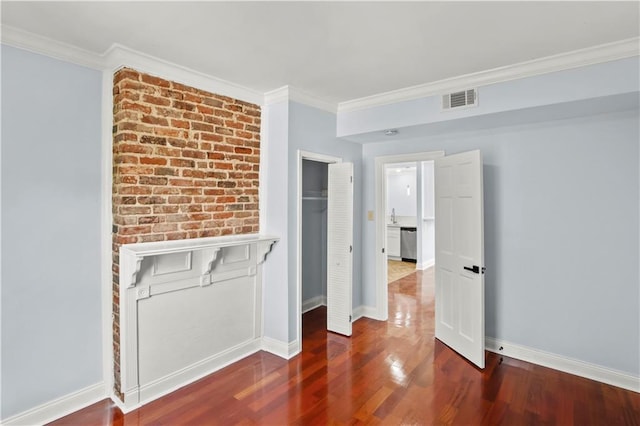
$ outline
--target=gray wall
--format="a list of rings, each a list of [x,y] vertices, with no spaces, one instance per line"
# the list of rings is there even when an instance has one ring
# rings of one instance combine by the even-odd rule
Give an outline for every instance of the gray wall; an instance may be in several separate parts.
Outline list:
[[[633,111],[462,133],[364,145],[364,209],[374,209],[374,158],[383,155],[440,150],[449,154],[480,148],[484,157],[486,292],[486,335],[639,376],[640,372],[640,305],[638,260],[639,210],[639,128],[638,109]],[[375,230],[372,222],[364,222],[363,231],[364,263],[374,265]],[[373,268],[363,268],[363,296],[365,305],[375,306],[375,280]]]
[[[100,246],[100,208],[101,72],[92,70],[2,45],[2,157],[1,161],[2,241],[2,384],[1,418],[5,418],[102,381]]]

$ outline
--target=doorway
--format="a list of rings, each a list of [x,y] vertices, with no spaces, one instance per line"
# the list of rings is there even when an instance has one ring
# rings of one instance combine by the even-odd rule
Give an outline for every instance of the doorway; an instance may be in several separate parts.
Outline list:
[[[376,235],[376,303],[377,319],[388,320],[388,258],[386,252],[391,209],[387,210],[387,185],[386,172],[393,164],[411,164],[415,165],[434,160],[444,156],[444,151],[429,152],[377,157],[375,161],[375,183],[376,205],[375,217]],[[423,231],[423,225],[424,211],[420,216],[421,221],[417,220],[418,216],[417,207],[423,205],[422,192],[422,166],[420,172],[420,179],[416,179],[416,212],[414,218],[416,231],[418,235],[417,240],[421,242]],[[418,244],[416,252],[416,265],[422,269],[431,266],[422,261],[424,254],[422,248],[422,244]],[[419,172],[416,168],[416,177]]]
[[[297,340],[301,351],[303,346],[302,333],[302,317],[304,313],[309,313],[317,308],[327,306],[327,270],[328,174],[328,165],[342,162],[342,158],[298,150],[297,191],[297,272],[296,276],[297,312],[296,318]]]

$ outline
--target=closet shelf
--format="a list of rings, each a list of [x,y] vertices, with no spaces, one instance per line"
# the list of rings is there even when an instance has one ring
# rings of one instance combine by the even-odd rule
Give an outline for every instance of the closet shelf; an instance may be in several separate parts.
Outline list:
[[[303,200],[322,200],[326,201],[327,197],[308,196],[303,196],[302,199]]]

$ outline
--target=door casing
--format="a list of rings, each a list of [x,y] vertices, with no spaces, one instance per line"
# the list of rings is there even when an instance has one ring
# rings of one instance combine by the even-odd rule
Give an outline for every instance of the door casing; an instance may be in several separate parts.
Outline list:
[[[336,163],[340,163],[344,160],[340,157],[336,157],[302,150],[298,150],[297,155],[297,176],[296,219],[297,227],[296,250],[296,329],[297,341],[299,345],[299,350],[302,351],[302,299],[302,208],[302,182],[303,160],[309,160],[321,162],[329,164]]]
[[[376,305],[374,319],[386,321],[388,318],[388,290],[386,253],[383,253],[383,248],[386,248],[386,230],[387,230],[385,206],[386,202],[386,190],[385,165],[394,163],[431,161],[444,156],[445,151],[433,151],[429,152],[424,152],[375,157],[375,167],[375,258]]]

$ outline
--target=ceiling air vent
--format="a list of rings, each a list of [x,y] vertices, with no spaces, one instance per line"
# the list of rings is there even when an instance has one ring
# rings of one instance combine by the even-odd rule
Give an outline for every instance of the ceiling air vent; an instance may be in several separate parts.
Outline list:
[[[476,89],[467,89],[469,90],[460,91],[447,94],[443,95],[442,100],[442,109],[445,110],[455,109],[464,107],[477,106],[477,94]]]

